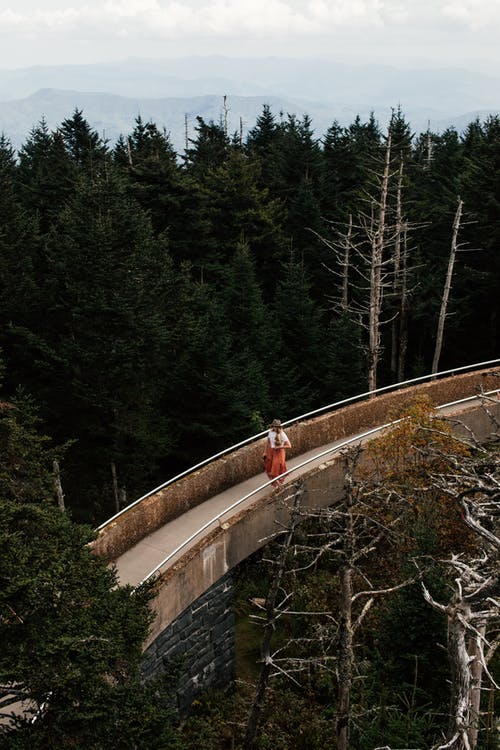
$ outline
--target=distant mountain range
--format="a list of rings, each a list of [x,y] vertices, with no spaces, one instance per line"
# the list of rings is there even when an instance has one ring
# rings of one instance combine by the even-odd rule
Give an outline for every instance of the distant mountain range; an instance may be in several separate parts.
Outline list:
[[[154,60],[131,59],[118,62],[89,65],[40,66],[16,70],[0,70],[0,128],[16,148],[22,144],[31,130],[43,117],[50,128],[55,128],[78,107],[92,126],[112,143],[119,135],[131,132],[138,114],[170,132],[173,145],[179,151],[184,150],[186,115],[190,137],[194,137],[195,116],[218,122],[223,110],[223,97],[227,96],[229,131],[234,132],[251,129],[266,102],[278,118],[280,113],[311,116],[317,137],[322,135],[335,119],[347,126],[358,114],[364,121],[373,110],[381,125],[386,125],[392,108],[400,106],[415,132],[426,131],[429,122],[432,130],[439,131],[451,125],[460,130],[477,117],[484,119],[487,115],[500,112],[500,78],[460,69],[400,70],[385,66],[353,66],[331,61],[268,58],[246,59],[213,56]]]

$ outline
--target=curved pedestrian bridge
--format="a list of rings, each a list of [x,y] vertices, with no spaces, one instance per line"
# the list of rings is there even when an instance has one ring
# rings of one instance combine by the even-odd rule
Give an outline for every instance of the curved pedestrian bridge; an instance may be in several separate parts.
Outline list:
[[[215,458],[146,495],[102,525],[93,550],[115,563],[121,584],[136,585],[152,575],[157,575],[157,596],[152,604],[157,614],[148,643],[152,643],[182,612],[230,570],[264,544],[275,531],[277,519],[286,520],[287,510],[284,500],[297,478],[304,482],[306,503],[316,506],[332,504],[341,498],[344,484],[341,453],[343,447],[373,438],[418,396],[427,396],[446,415],[462,421],[483,441],[493,430],[493,424],[486,411],[493,411],[500,419],[500,403],[497,399],[500,382],[499,359],[488,366],[457,374],[448,374],[381,393],[365,395],[365,399],[348,403],[284,424],[293,445],[287,460],[288,470],[285,483],[279,492],[275,492],[263,472],[262,460],[264,433],[251,442]],[[485,411],[478,396],[482,393],[489,394]]]

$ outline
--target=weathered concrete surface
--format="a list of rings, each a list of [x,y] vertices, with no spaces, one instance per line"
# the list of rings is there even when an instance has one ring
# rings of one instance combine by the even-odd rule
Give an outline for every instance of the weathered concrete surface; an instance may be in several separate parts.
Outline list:
[[[286,499],[293,487],[293,480],[277,494],[272,493],[258,499],[254,504],[230,518],[203,538],[160,576],[156,584],[157,595],[152,604],[157,615],[147,645],[151,643],[171,622],[205,591],[230,570],[266,543],[276,530],[276,520],[286,521],[288,513]],[[316,507],[326,507],[341,499],[343,493],[344,475],[341,457],[337,455],[301,475],[301,480],[304,484],[304,504]],[[478,404],[453,412],[453,420],[458,420],[471,430],[479,441],[487,440],[493,429],[491,421],[483,409]],[[490,406],[497,419],[500,419],[500,403]],[[387,423],[387,415],[379,421]],[[463,428],[459,427],[457,432],[462,432]]]
[[[262,458],[263,441],[258,441],[207,465],[150,496],[127,510],[103,528],[93,546],[95,552],[109,560],[115,560],[140,540],[165,524],[224,490],[260,473],[262,469]],[[475,395],[479,389],[492,390],[498,387],[498,371],[492,367],[481,371],[477,371],[417,385],[344,407],[336,411],[287,427],[293,447],[290,456],[298,455],[341,438],[356,434],[385,423],[418,395],[427,395],[434,404],[440,404]]]

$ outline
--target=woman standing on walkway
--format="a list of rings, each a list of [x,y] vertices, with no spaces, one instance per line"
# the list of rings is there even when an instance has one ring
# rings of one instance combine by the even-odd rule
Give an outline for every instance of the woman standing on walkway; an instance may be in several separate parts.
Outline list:
[[[265,469],[267,476],[271,479],[277,479],[272,483],[275,488],[284,482],[284,477],[276,478],[287,471],[285,449],[291,447],[291,444],[281,425],[281,421],[275,418],[270,427],[267,438],[266,451],[264,455]]]

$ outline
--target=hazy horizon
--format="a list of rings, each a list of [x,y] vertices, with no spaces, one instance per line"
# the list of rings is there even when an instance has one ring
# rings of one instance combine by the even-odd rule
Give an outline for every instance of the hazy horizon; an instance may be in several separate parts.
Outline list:
[[[381,64],[404,68],[454,67],[496,74],[500,69],[500,3],[495,0],[363,0],[234,0],[184,0],[182,4],[174,0],[108,0],[98,3],[94,0],[78,5],[64,0],[6,0],[7,6],[0,11],[0,69],[7,70],[48,65],[84,65],[117,61],[129,58],[167,59],[194,55],[260,58],[267,57],[322,58],[350,64]]]

